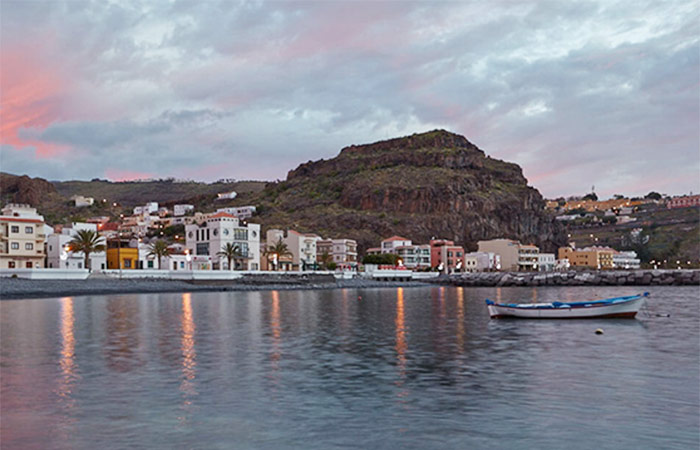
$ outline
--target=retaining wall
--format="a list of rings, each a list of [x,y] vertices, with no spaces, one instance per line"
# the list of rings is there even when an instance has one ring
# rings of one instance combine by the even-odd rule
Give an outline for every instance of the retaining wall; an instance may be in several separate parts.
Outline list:
[[[640,286],[649,285],[700,285],[700,270],[626,270],[624,271],[587,271],[549,272],[545,273],[537,272],[503,272],[454,274],[437,278],[429,281],[437,283],[461,286],[575,286],[636,285]]]

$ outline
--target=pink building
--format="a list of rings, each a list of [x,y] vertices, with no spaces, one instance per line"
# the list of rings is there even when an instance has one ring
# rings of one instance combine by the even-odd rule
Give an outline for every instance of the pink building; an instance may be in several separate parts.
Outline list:
[[[452,271],[458,269],[462,269],[464,262],[464,251],[463,247],[454,245],[454,241],[445,239],[434,239],[430,241],[431,257],[431,266],[434,268],[439,267],[442,262],[442,270],[447,271]]]
[[[700,195],[685,195],[671,198],[667,202],[667,206],[669,209],[676,208],[683,208],[687,207],[700,206]]]

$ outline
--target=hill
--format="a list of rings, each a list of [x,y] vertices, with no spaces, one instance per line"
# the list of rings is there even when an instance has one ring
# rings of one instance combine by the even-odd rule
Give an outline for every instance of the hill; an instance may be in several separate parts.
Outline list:
[[[462,136],[442,130],[383,141],[371,144],[345,147],[336,158],[306,163],[289,172],[286,181],[268,184],[258,196],[261,220],[267,227],[290,227],[331,237],[348,237],[356,239],[361,249],[378,245],[381,239],[395,234],[404,235],[416,242],[425,243],[432,237],[453,239],[471,249],[476,249],[476,242],[481,239],[507,237],[538,244],[545,250],[552,251],[567,240],[561,229],[545,211],[545,203],[538,190],[529,186],[518,165],[491,158]]]

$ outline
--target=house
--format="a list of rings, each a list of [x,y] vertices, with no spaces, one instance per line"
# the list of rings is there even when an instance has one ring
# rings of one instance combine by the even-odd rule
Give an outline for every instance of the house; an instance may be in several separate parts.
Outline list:
[[[81,207],[92,206],[94,203],[94,198],[90,197],[85,197],[81,195],[75,195],[70,198],[74,203],[75,207]]]
[[[493,253],[500,256],[501,270],[514,271],[534,271],[538,270],[539,252],[539,248],[534,245],[521,244],[519,241],[501,238],[489,240],[478,241],[478,251]]]
[[[280,240],[287,245],[289,251],[292,255],[292,270],[307,270],[317,268],[317,245],[318,241],[322,240],[320,236],[313,234],[304,234],[291,229],[286,231],[278,229],[271,229],[267,231],[266,237],[267,249],[273,246]]]
[[[107,269],[111,269],[134,270],[139,268],[139,252],[138,245],[132,240],[120,237],[114,237],[116,238],[107,239],[107,248],[106,253],[107,265]]]
[[[186,248],[190,255],[193,270],[230,270],[227,258],[219,254],[228,243],[237,246],[240,256],[231,262],[236,270],[260,270],[260,224],[245,223],[228,213],[220,212],[207,217],[203,222],[190,224],[185,227]]]
[[[142,206],[138,206],[133,209],[133,215],[137,216],[138,215],[149,215],[153,213],[157,213],[159,208],[158,203],[156,202],[149,202]]]
[[[256,207],[250,205],[248,206],[220,208],[215,212],[225,212],[234,216],[241,220],[245,220],[248,219],[254,215],[256,211]]]
[[[454,241],[446,239],[430,239],[431,265],[432,267],[445,272],[461,271],[463,269],[464,261],[464,247],[455,245]]]
[[[219,193],[218,192],[216,201],[217,200],[233,199],[236,198],[237,194],[235,191],[231,191],[229,192]]]
[[[556,258],[554,253],[537,253],[537,265],[536,270],[543,272],[553,271],[556,266]]]
[[[396,253],[396,249],[399,247],[410,246],[412,245],[412,241],[406,238],[398,236],[392,236],[392,237],[385,239],[381,241],[381,253]]]
[[[188,204],[177,204],[173,206],[173,215],[177,217],[185,215],[188,211],[193,211],[194,209],[194,205]]]
[[[639,269],[641,261],[635,251],[615,251],[613,254],[613,258],[612,262],[615,269]]]
[[[331,256],[333,262],[340,267],[344,267],[353,268],[357,266],[357,244],[355,240],[349,239],[321,239],[316,242],[317,250],[316,260],[320,261],[323,254],[326,253]]]
[[[0,217],[0,269],[15,268],[43,268],[45,256],[44,246],[46,238],[44,229],[45,225],[43,216],[37,214],[36,209],[26,204],[8,204],[2,209]]]
[[[106,255],[105,251],[89,253],[89,267],[84,267],[85,261],[85,256],[83,252],[73,251],[69,244],[80,230],[98,231],[98,225],[91,223],[82,223],[78,222],[60,228],[60,232],[56,232],[48,235],[46,244],[47,264],[47,268],[76,269],[80,269],[103,270],[107,268]],[[104,237],[100,242],[105,246],[106,244]]]

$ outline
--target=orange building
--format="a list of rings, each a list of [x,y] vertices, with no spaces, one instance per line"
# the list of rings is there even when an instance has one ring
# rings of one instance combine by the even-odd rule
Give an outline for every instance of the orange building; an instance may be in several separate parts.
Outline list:
[[[127,247],[108,248],[106,251],[107,261],[107,269],[136,269],[139,261],[139,254],[137,248]]]
[[[613,269],[613,257],[615,250],[608,247],[588,247],[581,249],[576,249],[572,247],[561,247],[558,251],[558,259],[568,259],[569,263],[571,267],[583,267],[597,269]]]

